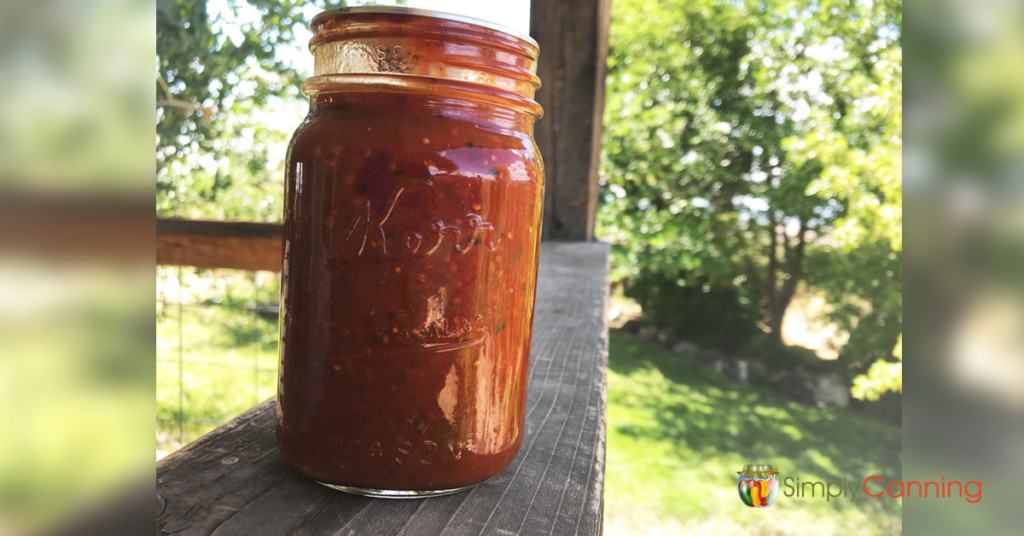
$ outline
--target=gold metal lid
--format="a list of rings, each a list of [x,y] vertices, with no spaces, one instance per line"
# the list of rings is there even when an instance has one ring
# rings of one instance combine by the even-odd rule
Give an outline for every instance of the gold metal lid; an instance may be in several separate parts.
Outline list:
[[[411,8],[367,6],[335,9],[320,13],[311,21],[314,34],[309,47],[314,57],[313,75],[301,87],[309,97],[322,92],[359,91],[370,87],[392,91],[439,92],[521,109],[539,118],[544,112],[534,98],[541,81],[536,72],[539,49],[533,40],[500,26],[463,16]]]
[[[766,478],[778,476],[779,471],[774,465],[758,465],[748,464],[743,467],[742,471],[737,472],[740,476]]]

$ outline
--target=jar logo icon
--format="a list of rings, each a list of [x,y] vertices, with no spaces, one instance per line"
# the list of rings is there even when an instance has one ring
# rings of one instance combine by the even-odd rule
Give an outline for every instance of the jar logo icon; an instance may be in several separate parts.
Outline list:
[[[773,466],[765,465],[745,465],[743,470],[737,473],[739,476],[737,485],[740,498],[744,504],[750,507],[767,507],[773,504],[778,494],[779,486],[777,477],[778,469]]]

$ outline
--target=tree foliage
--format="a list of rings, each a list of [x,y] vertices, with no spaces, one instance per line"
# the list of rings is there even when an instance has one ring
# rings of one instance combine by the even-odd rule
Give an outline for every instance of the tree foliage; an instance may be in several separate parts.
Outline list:
[[[280,170],[271,163],[271,156],[288,142],[284,129],[269,127],[267,117],[271,110],[300,102],[299,87],[301,77],[290,58],[282,57],[281,50],[294,46],[298,29],[308,24],[306,8],[314,3],[307,0],[225,0],[220,3],[192,0],[158,0],[157,5],[157,178],[158,212],[163,215],[236,219],[275,219],[280,217]]]
[[[877,400],[883,395],[890,392],[902,392],[902,335],[893,351],[895,361],[885,360],[880,360],[873,362],[865,373],[855,378],[851,391],[853,397],[862,400]]]
[[[901,329],[899,267],[902,248],[900,174],[901,23],[900,4],[895,1],[854,2],[834,0],[672,0],[668,1],[616,0],[611,31],[599,232],[614,245],[616,276],[638,291],[642,301],[677,287],[700,289],[690,302],[674,304],[675,308],[703,307],[700,296],[731,296],[729,304],[778,340],[784,315],[800,282],[810,285],[829,296],[833,319],[852,334],[842,356],[858,372],[874,359],[888,358]]]

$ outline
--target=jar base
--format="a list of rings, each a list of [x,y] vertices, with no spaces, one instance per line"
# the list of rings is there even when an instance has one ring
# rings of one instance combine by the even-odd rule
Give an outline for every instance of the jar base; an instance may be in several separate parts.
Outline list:
[[[351,494],[375,498],[396,499],[418,499],[448,495],[467,490],[475,485],[469,485],[455,488],[432,490],[394,490],[358,487],[333,484],[317,481],[320,484],[331,489]]]

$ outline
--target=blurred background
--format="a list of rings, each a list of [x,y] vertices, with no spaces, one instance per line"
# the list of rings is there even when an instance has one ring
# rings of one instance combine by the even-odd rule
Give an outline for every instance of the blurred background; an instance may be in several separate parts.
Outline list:
[[[984,480],[985,499],[975,507],[958,502],[906,501],[903,528],[917,535],[929,532],[1007,534],[1020,532],[1021,513],[1013,500],[1024,474],[1024,130],[1024,14],[1021,2],[945,0],[933,1],[907,0],[906,134],[904,182],[908,249],[905,264],[905,386],[903,472],[908,478],[934,474]]]
[[[1024,7],[1009,0],[906,0],[906,27],[898,2],[827,0],[671,1],[613,0],[598,236],[613,244],[605,530],[610,534],[708,533],[750,528],[777,534],[900,533],[908,533],[981,531],[1011,535],[1019,514],[1013,500],[1024,465],[1024,287],[1024,179]],[[325,3],[282,0],[139,0],[17,1],[0,4],[0,312],[0,534],[28,533],[87,509],[127,483],[148,477],[154,454],[159,458],[273,393],[276,374],[276,274],[157,266],[153,286],[152,222],[154,175],[158,216],[278,222],[286,139],[305,113],[297,83],[311,71],[305,24]],[[739,506],[732,488],[740,466],[762,460],[803,478],[858,480],[870,472],[909,478],[984,479],[984,500],[975,506],[959,501],[778,501],[768,517]],[[471,14],[518,26],[528,23],[528,2],[460,4]],[[903,228],[910,244],[903,259]],[[903,78],[910,96],[903,107]]]
[[[129,485],[152,487],[154,356],[153,341],[153,159],[154,105],[152,77],[155,48],[155,13],[150,2],[130,0],[18,0],[0,3],[0,433],[0,534],[25,534],[82,516],[109,501],[108,495]],[[78,522],[76,534],[88,533],[87,526]],[[152,517],[152,499],[145,503]]]

